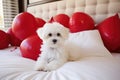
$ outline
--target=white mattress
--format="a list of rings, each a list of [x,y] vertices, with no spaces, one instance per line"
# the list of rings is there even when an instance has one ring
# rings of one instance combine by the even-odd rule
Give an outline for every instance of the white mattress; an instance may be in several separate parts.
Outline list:
[[[70,62],[68,62],[60,68],[58,70],[50,72],[34,71],[33,68],[35,64],[35,60],[34,62],[33,60],[21,57],[20,51],[19,50],[19,46],[16,50],[15,47],[12,47],[4,50],[0,50],[0,80],[120,80],[120,54],[114,55],[116,56],[114,57],[88,57],[82,58],[78,61]],[[119,55],[119,57],[117,56]]]

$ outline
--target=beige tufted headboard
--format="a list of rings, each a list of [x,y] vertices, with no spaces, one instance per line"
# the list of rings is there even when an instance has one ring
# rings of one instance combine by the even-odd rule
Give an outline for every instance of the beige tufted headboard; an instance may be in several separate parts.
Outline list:
[[[70,16],[75,12],[82,11],[80,12],[84,12],[90,15],[94,19],[96,23],[98,23],[107,17],[112,15],[116,13],[119,13],[120,15],[120,0],[60,0],[62,1],[58,1],[44,4],[39,5],[31,6],[27,8],[27,11],[33,14],[34,16],[39,17],[45,20],[46,21],[48,21],[51,17],[57,15],[55,14],[64,13]]]

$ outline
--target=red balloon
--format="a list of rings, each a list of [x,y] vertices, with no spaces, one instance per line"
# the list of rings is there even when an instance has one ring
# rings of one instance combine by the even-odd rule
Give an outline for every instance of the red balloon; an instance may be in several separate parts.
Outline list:
[[[7,34],[8,33],[3,32],[5,31],[0,30],[0,49],[3,49],[8,47],[9,43],[9,38]]]
[[[38,28],[43,27],[44,24],[46,23],[43,19],[36,17],[37,26]]]
[[[20,46],[20,50],[22,54],[23,57],[35,60],[37,60],[38,57],[41,52],[40,51],[41,46],[42,42],[42,40],[36,35],[32,36],[31,36],[22,41],[22,42]]]
[[[94,25],[94,21],[88,14],[81,12],[77,12],[73,14],[70,19],[69,23],[70,31],[73,32],[77,32],[85,30],[91,30],[95,28]]]
[[[120,50],[120,20],[118,14],[115,15],[110,17],[106,19],[101,23],[97,26],[103,40],[104,44],[109,51],[114,52],[119,52]]]
[[[9,36],[9,43],[13,46],[20,46],[20,45],[22,41],[15,36],[12,31],[12,28],[9,28],[7,32],[7,33]]]
[[[12,30],[15,35],[18,39],[23,40],[28,37],[32,35],[36,34],[37,25],[36,18],[31,14],[27,12],[25,12],[18,14],[14,19],[12,25]]]
[[[69,19],[70,19],[68,15],[64,14],[59,14],[55,16],[51,18],[52,19],[48,22],[57,22],[68,28],[69,26]]]

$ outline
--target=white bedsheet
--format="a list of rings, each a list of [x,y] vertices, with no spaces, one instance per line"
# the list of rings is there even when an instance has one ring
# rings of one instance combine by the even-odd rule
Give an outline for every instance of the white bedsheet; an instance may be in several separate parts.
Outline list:
[[[78,61],[71,62],[67,62],[67,63],[57,70],[50,72],[34,71],[33,68],[35,64],[35,61],[25,58],[21,57],[20,53],[19,48],[15,49],[14,50],[14,47],[3,50],[0,50],[0,80],[120,80],[120,61],[119,61],[117,56],[117,58],[113,57],[86,57],[82,58]]]

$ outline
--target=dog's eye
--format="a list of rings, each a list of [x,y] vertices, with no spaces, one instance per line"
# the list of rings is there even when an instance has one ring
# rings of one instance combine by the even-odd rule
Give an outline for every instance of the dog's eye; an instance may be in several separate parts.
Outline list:
[[[49,32],[48,36],[52,36],[51,32],[50,34]]]
[[[59,33],[57,33],[57,36],[61,36],[61,34]]]

